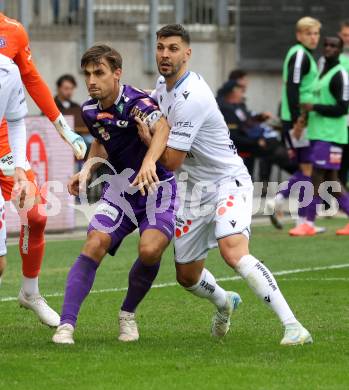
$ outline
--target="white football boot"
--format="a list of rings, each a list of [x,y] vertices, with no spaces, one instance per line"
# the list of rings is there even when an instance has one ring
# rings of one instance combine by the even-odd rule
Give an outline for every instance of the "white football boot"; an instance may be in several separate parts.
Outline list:
[[[315,232],[316,234],[320,234],[325,233],[327,229],[325,228],[327,227],[319,226],[314,225]]]
[[[238,307],[240,303],[242,303],[241,297],[235,292],[227,292],[226,299],[226,303],[224,307],[216,312],[212,320],[211,335],[214,337],[224,337],[230,329],[230,319],[232,314]]]
[[[139,334],[136,321],[135,320],[135,313],[126,312],[121,310],[119,313],[119,335],[118,340],[124,342],[128,342],[137,341],[139,338]]]
[[[50,327],[57,327],[60,322],[60,316],[51,308],[49,306],[44,298],[40,295],[36,295],[28,296],[24,293],[22,289],[21,289],[18,297],[19,305],[24,308],[31,310],[36,314],[41,322],[46,325]]]
[[[287,325],[286,324],[284,336],[280,343],[282,345],[301,345],[309,343],[313,343],[313,340],[311,335],[308,330],[304,328],[301,324],[297,322],[298,323]]]
[[[52,338],[52,341],[57,344],[74,344],[73,334],[74,332],[74,327],[70,324],[66,323],[58,326],[55,333]]]

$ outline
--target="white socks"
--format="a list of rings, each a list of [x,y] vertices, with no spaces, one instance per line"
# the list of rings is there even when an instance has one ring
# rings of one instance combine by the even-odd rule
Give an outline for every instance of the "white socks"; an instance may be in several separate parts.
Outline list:
[[[247,282],[249,286],[259,298],[265,301],[277,315],[284,326],[298,322],[288,305],[279,288],[275,279],[272,274],[266,266],[258,261],[256,258],[251,255],[245,255],[240,260],[235,269]]]
[[[38,277],[32,278],[28,278],[24,276],[23,275],[22,284],[22,289],[25,294],[25,295],[30,296],[35,295],[39,295]]]
[[[211,302],[219,309],[224,308],[226,301],[226,291],[219,286],[216,282],[215,278],[207,269],[203,269],[199,280],[197,284],[186,289],[195,295],[199,297],[208,299]]]

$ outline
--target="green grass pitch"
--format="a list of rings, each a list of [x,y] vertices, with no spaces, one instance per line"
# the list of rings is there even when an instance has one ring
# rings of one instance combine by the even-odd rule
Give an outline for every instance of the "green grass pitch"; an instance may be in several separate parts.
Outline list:
[[[232,330],[223,341],[217,342],[210,337],[210,324],[213,311],[212,305],[191,295],[178,286],[168,286],[152,289],[139,308],[137,315],[141,338],[138,343],[124,344],[117,342],[117,315],[125,291],[108,291],[91,294],[85,302],[81,311],[75,336],[75,346],[56,346],[51,343],[53,330],[41,325],[32,313],[19,308],[16,301],[4,299],[18,295],[20,281],[20,260],[16,246],[9,247],[8,261],[9,265],[0,290],[0,389],[52,390],[56,389],[79,390],[94,389],[247,389],[260,390],[283,389],[330,390],[349,389],[349,237],[335,237],[335,229],[343,225],[343,220],[321,220],[329,228],[327,233],[311,238],[289,238],[286,231],[280,232],[264,226],[254,227],[251,243],[251,252],[266,263],[274,272],[319,267],[320,270],[295,273],[294,271],[277,276],[278,283],[298,318],[313,333],[314,345],[281,348],[282,327],[271,311],[255,297],[242,280],[224,281],[220,283],[224,288],[238,291],[244,300],[234,318]],[[60,311],[66,276],[70,266],[79,253],[82,241],[48,242],[41,278],[41,291],[45,294],[59,294],[47,298],[52,307]],[[132,235],[124,242],[116,257],[107,257],[98,272],[93,290],[109,289],[126,287],[128,271],[137,254],[137,235]],[[206,265],[218,279],[235,275],[225,264],[215,249],[210,255]],[[174,283],[175,277],[171,247],[164,258],[156,284]],[[338,264],[347,264],[348,268],[332,268]]]

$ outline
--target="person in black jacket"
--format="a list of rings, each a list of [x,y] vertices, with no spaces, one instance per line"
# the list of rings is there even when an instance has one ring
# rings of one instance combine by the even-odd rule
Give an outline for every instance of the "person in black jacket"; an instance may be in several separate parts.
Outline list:
[[[294,172],[295,166],[289,159],[286,150],[277,137],[277,133],[272,129],[263,123],[270,118],[270,113],[262,113],[255,115],[249,111],[244,101],[244,88],[241,87],[236,80],[232,79],[224,83],[217,93],[217,102],[230,131],[230,136],[237,148],[239,153],[244,159],[245,164],[248,168],[251,175],[253,174],[254,158],[258,157],[267,162],[266,167],[275,164],[290,173]],[[270,169],[261,169],[260,176],[261,181],[266,183],[269,181]]]

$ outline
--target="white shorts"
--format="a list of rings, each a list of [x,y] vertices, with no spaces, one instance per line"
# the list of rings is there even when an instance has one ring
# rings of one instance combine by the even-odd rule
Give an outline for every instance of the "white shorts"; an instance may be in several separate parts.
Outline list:
[[[206,258],[210,249],[218,246],[217,240],[232,235],[243,234],[249,239],[252,213],[253,191],[253,185],[250,178],[245,176],[243,180],[234,180],[222,186],[215,199],[211,204],[201,205],[201,212],[205,207],[206,213],[199,213],[197,209],[190,210],[190,207],[185,207],[176,217],[176,226],[174,246],[175,250],[175,261],[182,264],[188,263]]]
[[[5,213],[5,202],[0,189],[0,256],[4,256],[7,254],[6,239],[6,232]]]

